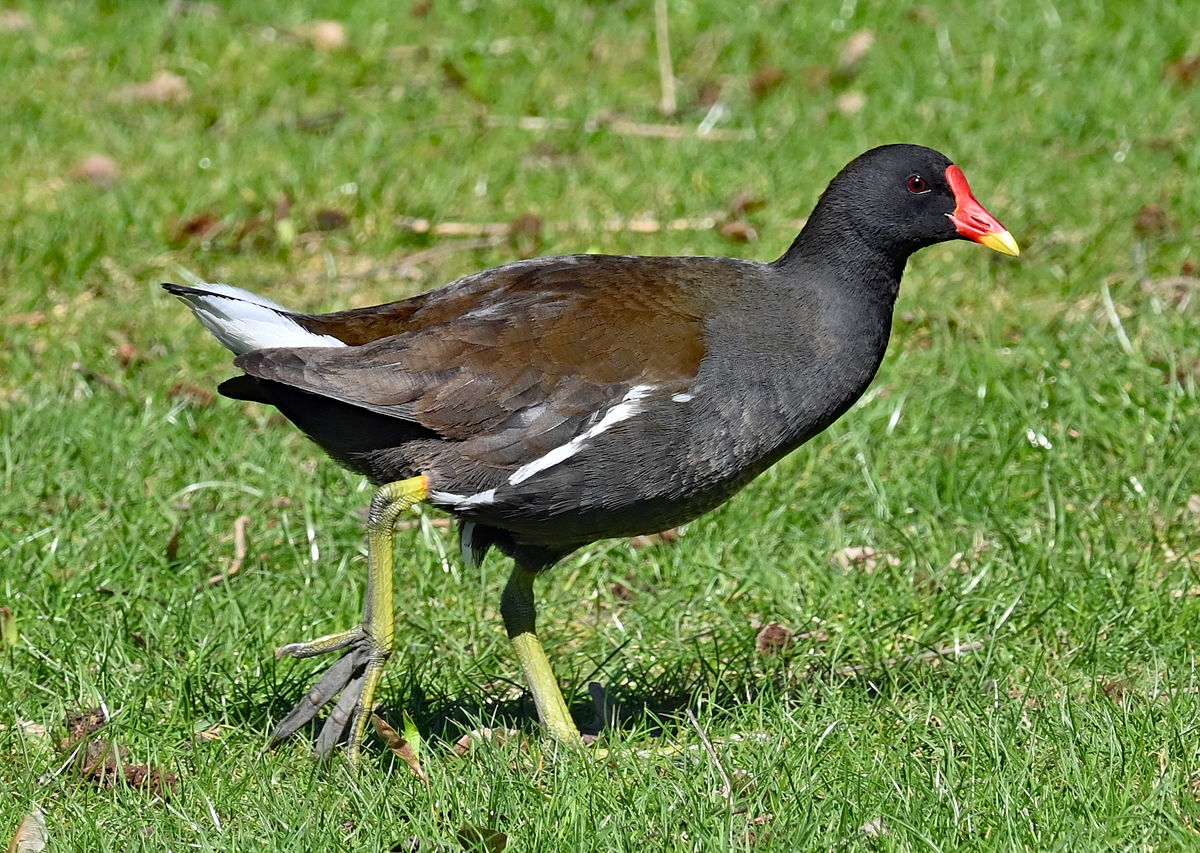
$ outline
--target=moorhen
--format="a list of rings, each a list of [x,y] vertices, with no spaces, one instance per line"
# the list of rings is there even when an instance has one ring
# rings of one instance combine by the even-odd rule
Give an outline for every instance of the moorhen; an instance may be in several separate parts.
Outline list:
[[[280,648],[276,656],[306,657],[345,650],[271,736],[274,744],[312,720],[324,704],[341,695],[317,739],[316,755],[328,757],[349,725],[349,755],[356,760],[379,681],[393,647],[393,526],[401,512],[424,501],[457,517],[464,560],[474,564],[494,545],[516,562],[501,599],[501,613],[542,722],[558,742],[580,739],[535,631],[534,578],[573,551],[598,539],[651,533],[679,525],[723,503],[765,469],[834,422],[868,387],[885,353],[901,277],[910,254],[931,244],[966,238],[1013,257],[1020,252],[1010,233],[975,200],[962,171],[938,151],[912,145],[888,145],[865,152],[835,176],[792,246],[773,264],[728,258],[577,255],[526,260],[478,273],[403,301],[321,315],[293,312],[268,299],[228,285],[166,285],[230,351],[243,374],[220,385],[222,395],[273,405],[336,460],[379,485],[368,516],[368,574],[364,620],[352,630]]]

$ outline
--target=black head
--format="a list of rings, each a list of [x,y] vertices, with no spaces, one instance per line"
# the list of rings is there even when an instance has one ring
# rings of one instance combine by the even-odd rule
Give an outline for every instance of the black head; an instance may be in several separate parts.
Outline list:
[[[970,239],[1006,254],[1017,255],[1020,249],[1004,227],[982,207],[972,194],[962,171],[940,152],[922,146],[899,144],[876,147],[852,161],[835,177],[822,196],[795,247],[806,254],[825,245],[834,250],[833,244],[848,241],[878,251],[900,262],[923,247],[954,239]]]

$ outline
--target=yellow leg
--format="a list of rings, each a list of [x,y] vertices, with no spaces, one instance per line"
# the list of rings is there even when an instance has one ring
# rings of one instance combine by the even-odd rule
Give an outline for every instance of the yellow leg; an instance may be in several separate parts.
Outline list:
[[[543,648],[535,633],[536,608],[532,585],[538,572],[517,564],[507,583],[501,599],[501,611],[505,626],[517,655],[541,722],[556,741],[567,744],[580,744],[580,733],[574,724]]]
[[[383,485],[373,498],[368,519],[368,557],[369,569],[363,620],[358,627],[311,641],[286,645],[277,651],[276,658],[287,656],[302,658],[348,649],[344,655],[330,667],[303,699],[277,726],[271,737],[272,744],[282,741],[314,718],[321,708],[339,694],[340,698],[320,732],[315,749],[318,758],[328,758],[349,724],[348,754],[352,762],[357,762],[368,719],[373,707],[374,695],[394,645],[393,571],[394,567],[394,526],[400,514],[427,498],[427,481],[423,476]]]

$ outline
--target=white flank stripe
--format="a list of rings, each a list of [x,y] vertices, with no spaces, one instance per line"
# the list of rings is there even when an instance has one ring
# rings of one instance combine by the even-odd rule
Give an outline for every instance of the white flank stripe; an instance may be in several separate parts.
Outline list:
[[[591,439],[599,435],[615,425],[629,419],[641,411],[640,401],[654,391],[654,386],[639,385],[631,388],[618,404],[609,409],[601,420],[583,433],[540,457],[522,466],[510,475],[508,481],[510,485],[518,485],[538,473],[563,462],[583,449]]]
[[[495,502],[497,491],[493,488],[469,496],[433,490],[430,494],[430,501],[436,505],[446,505],[451,509],[467,509],[472,507],[489,505]]]
[[[225,346],[238,355],[258,349],[277,347],[319,347],[346,346],[344,342],[332,336],[315,334],[305,329],[288,315],[287,309],[266,298],[232,286],[221,284],[205,284],[201,295],[187,294],[182,297],[203,325]]]
[[[691,401],[695,398],[691,393],[674,393],[671,398],[674,402],[681,403],[686,403]]]

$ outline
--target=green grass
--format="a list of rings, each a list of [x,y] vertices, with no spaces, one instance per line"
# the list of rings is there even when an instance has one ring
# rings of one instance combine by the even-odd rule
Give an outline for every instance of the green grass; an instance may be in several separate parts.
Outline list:
[[[1200,417],[1196,279],[1200,209],[1200,90],[1162,79],[1167,62],[1200,52],[1193,2],[775,3],[670,2],[680,116],[659,116],[652,2],[433,3],[424,17],[383,1],[329,4],[257,1],[172,16],[163,4],[24,3],[30,27],[0,35],[0,496],[0,605],[13,611],[21,639],[0,650],[0,844],[38,802],[55,850],[391,850],[415,835],[426,849],[458,850],[464,824],[503,831],[511,850],[1189,850],[1200,844],[1200,577]],[[1025,250],[1017,263],[968,244],[941,245],[914,258],[906,278],[890,353],[872,390],[844,419],[669,545],[596,544],[564,562],[540,587],[540,632],[579,718],[588,718],[587,680],[601,680],[621,709],[608,758],[554,751],[540,737],[497,614],[505,561],[463,570],[452,533],[428,524],[398,533],[398,651],[381,692],[381,714],[399,728],[407,712],[425,739],[426,785],[373,738],[361,771],[311,765],[305,736],[265,753],[266,734],[324,664],[273,661],[276,645],[343,628],[360,618],[365,568],[360,512],[371,494],[265,409],[193,394],[234,373],[227,355],[158,283],[190,273],[242,285],[310,311],[387,301],[519,257],[512,245],[462,251],[453,237],[407,234],[395,219],[505,223],[529,211],[545,223],[537,251],[778,256],[832,174],[862,149],[895,140],[944,149]],[[128,762],[178,774],[169,798],[126,786],[103,789],[64,763],[65,714],[103,704]],[[723,85],[724,129],[754,131],[742,141],[642,138],[587,124],[601,113],[692,128],[705,116],[696,93]],[[715,230],[641,232],[604,227],[614,217],[696,218],[723,211],[743,191],[767,203],[749,215],[760,241],[736,245]],[[877,38],[853,80],[809,84],[863,27]],[[184,77],[191,97],[162,105],[118,96],[163,69]],[[294,32],[319,16],[345,23],[347,48],[317,51]],[[455,758],[449,748],[464,730],[513,726],[522,736]],[[779,657],[755,653],[756,624],[776,620],[804,635]],[[115,159],[121,174],[108,190],[71,176],[77,163],[97,152]],[[206,581],[231,565],[238,516],[250,516],[242,571],[218,586]],[[209,240],[174,240],[184,222],[208,213],[223,225]],[[867,545],[895,559],[838,568],[831,557]],[[526,130],[496,120],[530,115],[571,120],[566,129]],[[686,758],[638,756],[659,735],[686,748]],[[1153,203],[1165,212],[1166,230],[1136,231],[1138,211]],[[749,81],[769,66],[782,71],[781,85],[757,99]],[[975,652],[931,663],[913,654],[975,642]],[[848,117],[833,105],[847,90],[866,93],[866,108]],[[315,233],[319,212],[345,212],[348,227]],[[1105,287],[1122,319],[1127,349],[1105,316]],[[446,250],[399,274],[401,260],[425,249]],[[708,755],[687,710],[715,745]],[[286,194],[287,224],[272,221]]]

